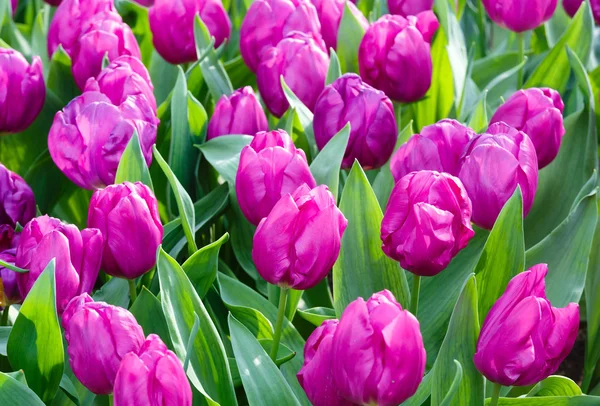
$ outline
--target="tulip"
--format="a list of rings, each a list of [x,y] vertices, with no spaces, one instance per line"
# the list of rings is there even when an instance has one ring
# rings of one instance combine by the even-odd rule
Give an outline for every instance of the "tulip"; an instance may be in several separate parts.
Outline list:
[[[141,5],[146,7],[150,7],[154,4],[154,0],[133,0],[136,2]]]
[[[552,16],[558,4],[558,0],[530,0],[526,1],[518,0],[481,0],[491,20],[500,26],[508,29],[516,33],[520,33],[534,29],[550,19]]]
[[[137,131],[146,163],[150,165],[152,157],[152,146],[155,142],[158,120],[145,97],[140,95],[128,97],[122,105],[114,106],[107,96],[98,92],[86,92],[73,100],[61,111],[56,114],[47,140],[50,153],[55,163],[67,177],[80,187],[90,189],[101,188],[113,183],[121,156],[132,136],[133,131]]]
[[[0,163],[0,225],[9,225],[11,228],[15,228],[18,222],[22,226],[29,222],[36,214],[36,204],[34,195],[28,184],[17,174],[9,170]]]
[[[391,99],[405,103],[417,101],[425,95],[429,89],[432,79],[432,60],[430,50],[430,43],[439,25],[438,21],[432,11],[428,11],[406,18],[396,15],[385,15],[371,25],[365,34],[360,44],[358,54],[360,76],[369,84],[385,92]]]
[[[362,27],[365,32],[368,28],[370,24],[360,10],[358,10],[354,4],[345,0],[310,0],[316,9],[321,27],[321,34],[328,50],[330,48],[336,49],[337,45],[337,39],[339,28],[345,5],[347,3],[350,10],[357,21]]]
[[[537,154],[539,170],[553,161],[557,155],[565,132],[562,113],[564,109],[564,105],[559,93],[553,89],[545,88],[531,88],[517,91],[501,106],[497,110],[490,123],[503,122],[527,134],[533,143]]]
[[[30,65],[21,53],[12,49],[0,48],[0,136],[4,133],[18,133],[27,129],[33,122],[40,112],[44,104],[46,92],[41,61],[38,56],[34,56]]]
[[[324,87],[330,59],[324,49],[322,40],[317,41],[309,35],[298,32],[294,32],[273,47],[264,52],[263,57],[257,71],[257,85],[267,107],[275,116],[281,117],[290,106],[279,82],[282,75],[286,83],[294,93],[310,110],[314,111],[316,100]]]
[[[390,168],[396,182],[411,172],[423,170],[430,170],[448,173],[454,176],[458,176],[460,169],[460,162],[464,149],[476,135],[474,131],[455,120],[445,119],[435,124],[423,128],[420,134],[415,134],[404,144],[398,150],[393,156],[390,163]]]
[[[270,213],[272,209],[282,196],[292,193],[302,184],[306,184],[311,188],[315,187],[316,183],[310,171],[304,151],[296,149],[290,136],[282,129],[269,132],[261,132],[257,133],[250,144],[242,149],[239,166],[236,177],[236,194],[241,210],[250,223],[257,225]]]
[[[309,0],[257,0],[252,3],[245,16],[240,29],[240,51],[245,63],[252,71],[256,73],[265,51],[275,46],[285,37],[292,32],[296,31],[311,34],[316,38],[321,38],[321,28],[317,11]]]
[[[0,297],[0,305],[5,306],[14,303],[20,303],[22,300],[17,283],[17,273],[0,265],[0,276],[2,288],[3,288]],[[11,226],[5,225],[0,225],[0,260],[11,265],[15,265],[16,249],[20,238],[20,234],[15,232]]]
[[[53,6],[57,6],[60,5],[63,0],[43,0],[48,4],[49,4]]]
[[[389,11],[391,14],[400,15],[406,17],[410,16],[414,16],[424,11],[432,10],[434,4],[434,0],[388,0],[387,2]]]
[[[418,321],[412,314],[401,308],[390,291],[384,290],[371,296],[369,301],[359,298],[349,304],[343,313],[333,339],[331,354],[333,366],[329,372],[333,374],[335,384],[340,394],[349,401],[359,405],[375,404],[382,406],[395,406],[403,402],[414,394],[422,380],[426,364],[426,355]]]
[[[88,227],[99,229],[104,237],[104,251],[102,259],[102,269],[107,273],[113,276],[129,279],[135,279],[153,268],[156,262],[156,253],[163,236],[163,227],[160,220],[157,201],[152,191],[145,185],[139,182],[134,183],[126,182],[122,184],[109,186],[94,193],[91,200],[88,215]]]
[[[357,159],[364,168],[369,169],[379,168],[387,162],[393,152],[398,133],[393,105],[389,98],[382,92],[364,83],[357,74],[346,74],[327,86],[316,101],[314,120],[313,124],[316,142],[319,149],[323,149],[330,139],[349,122],[351,127],[350,137],[342,163],[342,168],[349,169]]]
[[[114,406],[192,406],[192,392],[185,372],[177,356],[167,348],[160,338],[154,334],[150,334],[138,352],[131,352],[124,356],[116,376],[114,388]]]
[[[207,140],[209,140],[223,135],[238,134],[244,134],[253,135],[260,131],[268,131],[268,124],[266,116],[263,109],[250,86],[236,90],[229,96],[223,95],[216,104],[213,115],[209,122],[207,132]]]
[[[89,228],[79,231],[76,226],[63,223],[59,220],[46,215],[32,219],[23,229],[17,248],[15,265],[30,272],[17,274],[17,280],[21,296],[25,298],[33,286],[35,282],[51,260],[55,258],[56,300],[58,313],[62,314],[70,299],[78,295],[91,292],[99,272],[101,262],[103,239],[99,230]]]
[[[504,205],[514,193],[517,186],[520,186],[523,199],[523,216],[527,215],[532,207],[538,183],[538,163],[534,145],[527,135],[503,123],[495,123],[489,127],[486,134],[480,135],[473,139],[467,147],[463,156],[459,177],[465,187],[473,205],[473,222],[482,228],[491,229]]]
[[[64,0],[56,10],[49,27],[47,48],[50,58],[58,48],[60,44],[68,55],[72,56],[72,51],[79,39],[82,32],[94,18],[97,14],[108,13],[116,13],[113,2],[113,0]]]
[[[18,0],[11,0],[11,2],[12,14],[14,15],[17,9],[18,5]]]
[[[62,324],[65,330],[65,335],[68,345],[69,362],[74,374],[81,383],[92,392],[96,394],[110,394],[113,390],[114,381],[122,359],[128,352],[138,352],[145,340],[143,330],[131,313],[125,309],[102,302],[95,302],[86,292],[71,299],[62,317]]]
[[[198,57],[196,50],[194,35],[194,18],[198,14],[208,29],[211,36],[215,38],[215,47],[219,46],[231,36],[231,22],[221,0],[155,0],[153,5],[149,10],[149,18],[150,26],[153,36],[153,42],[157,51],[164,59],[173,64],[178,64],[196,61]]]
[[[555,373],[574,345],[579,328],[579,306],[574,302],[563,308],[552,307],[545,294],[545,277],[548,271],[547,264],[538,264],[513,278],[509,283],[506,290],[493,306],[486,317],[481,330],[474,359],[475,366],[487,379],[500,385],[513,386],[527,386],[532,385]]]
[[[570,17],[574,17],[583,2],[583,0],[563,0],[563,7],[565,11]]]

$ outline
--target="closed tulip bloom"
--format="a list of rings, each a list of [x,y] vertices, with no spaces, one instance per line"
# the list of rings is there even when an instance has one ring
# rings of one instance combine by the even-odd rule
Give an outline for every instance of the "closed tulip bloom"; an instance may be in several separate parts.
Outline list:
[[[153,43],[158,53],[167,61],[173,64],[178,64],[196,61],[198,57],[196,53],[194,34],[194,18],[198,14],[208,29],[211,36],[215,38],[215,47],[219,46],[231,36],[231,22],[221,0],[155,0],[153,5],[149,10],[149,18],[150,26],[153,36]]]
[[[523,215],[527,216],[533,204],[538,182],[538,163],[534,145],[527,135],[503,123],[495,123],[488,128],[487,133],[475,137],[467,147],[463,156],[459,177],[465,187],[473,205],[473,222],[482,228],[491,229],[504,205],[514,193],[517,186],[520,186],[523,199]]]
[[[0,305],[5,306],[8,304],[19,303],[22,301],[17,282],[17,273],[0,265],[0,276],[2,287],[0,294]],[[11,226],[5,224],[0,226],[0,260],[1,260],[11,265],[15,265],[16,255],[16,251],[20,237],[20,234],[15,232]]]
[[[152,191],[145,185],[139,182],[134,183],[126,182],[122,184],[112,185],[95,192],[91,199],[88,215],[88,226],[99,229],[104,237],[104,251],[102,261],[102,269],[107,273],[113,276],[129,279],[135,279],[153,268],[156,262],[156,253],[163,236],[163,229],[158,212],[158,203]]]
[[[433,10],[434,0],[387,0],[389,12],[392,14],[400,15],[406,17],[410,16],[414,16],[424,11]]]
[[[538,160],[538,165],[540,169],[551,163],[558,154],[562,139],[565,133],[562,114],[564,109],[564,104],[558,92],[548,88],[531,88],[519,91],[514,94],[502,105],[498,108],[490,123],[504,122],[518,130],[526,133],[534,144]]]
[[[40,112],[44,104],[46,92],[41,61],[38,56],[33,57],[31,65],[17,50],[0,48],[0,136],[4,133],[18,133],[27,129],[33,122]]]
[[[333,339],[332,350],[333,367],[330,372],[341,395],[348,400],[359,405],[376,404],[380,406],[395,406],[403,402],[414,394],[422,380],[426,362],[426,355],[418,321],[411,313],[401,307],[391,292],[385,290],[374,294],[366,301],[361,297],[350,303],[343,313]]]
[[[391,155],[397,140],[398,133],[394,109],[391,101],[384,93],[364,83],[357,74],[346,74],[325,87],[316,103],[313,126],[317,145],[320,150],[349,122],[351,127],[350,137],[342,163],[342,168],[349,169],[356,159],[366,169],[379,168],[387,162]]]
[[[319,19],[321,27],[321,34],[328,50],[330,48],[336,49],[337,45],[337,39],[339,27],[346,3],[357,21],[366,32],[369,26],[369,22],[362,13],[353,3],[345,0],[311,0],[312,4],[315,6]]]
[[[288,103],[280,83],[280,78],[282,75],[286,83],[294,93],[310,110],[314,111],[316,101],[324,87],[329,64],[329,58],[323,47],[322,40],[316,40],[311,36],[298,32],[294,32],[263,54],[263,59],[257,70],[257,80],[258,88],[267,107],[274,116],[281,117],[289,107]]]
[[[518,0],[481,0],[491,20],[497,24],[514,32],[520,33],[534,29],[550,19],[552,16],[558,4],[558,0],[530,0],[526,1]]]
[[[17,249],[15,265],[20,268],[30,270],[26,273],[19,273],[17,277],[19,289],[22,297],[26,297],[37,279],[51,260],[55,259],[56,298],[58,314],[62,314],[68,303],[72,298],[83,293],[90,293],[94,285],[99,272],[101,262],[103,242],[102,235],[98,229],[87,228],[80,231],[76,226],[63,223],[58,219],[45,215],[31,220],[23,229]]]
[[[192,392],[185,372],[177,356],[169,350],[158,336],[150,333],[138,352],[129,352],[123,359],[117,374],[114,387],[114,406],[192,406]]]
[[[263,109],[250,86],[235,90],[230,96],[224,95],[217,102],[212,116],[209,122],[207,132],[207,140],[209,140],[223,135],[240,134],[254,135],[256,132],[268,130],[268,124],[266,116]]]
[[[337,259],[340,249],[342,237],[348,222],[336,205],[333,196],[326,186],[322,185],[312,189],[305,184],[291,194],[284,195],[274,207],[270,214],[261,221],[254,235],[252,257],[259,273],[267,282],[285,288],[304,290],[314,287],[325,277]]]
[[[460,169],[461,157],[466,146],[476,135],[475,131],[455,120],[449,119],[444,119],[435,124],[423,128],[420,134],[413,135],[407,142],[401,146],[391,159],[390,168],[396,182],[411,172],[423,170],[430,170],[448,173],[454,176],[458,176]]]
[[[18,222],[22,227],[31,220],[36,214],[36,203],[34,195],[28,184],[17,174],[9,170],[0,163],[0,225],[7,225],[14,229]]]
[[[490,381],[507,386],[525,386],[532,385],[555,373],[562,362],[573,348],[579,328],[579,305],[573,302],[564,308],[552,307],[545,294],[545,278],[549,267],[545,264],[539,264],[512,278],[505,291],[490,310],[482,326],[474,359],[475,367]]]
[[[563,0],[562,4],[564,9],[569,16],[572,17],[576,14],[580,7],[583,2],[583,0]]]
[[[316,10],[309,0],[257,0],[252,3],[245,16],[240,29],[240,51],[245,63],[252,71],[256,72],[265,51],[275,46],[285,37],[292,32],[296,31],[311,34],[316,38],[320,38],[321,28],[318,15]]]
[[[446,268],[457,253],[465,247],[474,234],[471,224],[472,206],[466,191],[459,179],[448,174],[431,171],[411,172],[397,182],[390,197],[381,226],[382,248],[386,255],[398,261],[404,269],[421,276],[434,276]]]
[[[114,381],[122,359],[128,352],[138,352],[145,340],[143,330],[131,313],[125,309],[102,302],[95,302],[86,292],[71,299],[62,317],[62,324],[65,330],[65,335],[68,345],[69,362],[74,374],[81,383],[92,392],[96,394],[112,394]]]
[[[61,111],[56,114],[48,139],[48,146],[54,162],[68,178],[80,187],[88,189],[102,188],[113,183],[121,156],[134,132],[137,131],[146,163],[150,165],[152,158],[152,146],[155,142],[158,120],[145,97],[141,95],[129,96],[122,105],[114,106],[108,97],[102,93],[89,91],[74,99]]]

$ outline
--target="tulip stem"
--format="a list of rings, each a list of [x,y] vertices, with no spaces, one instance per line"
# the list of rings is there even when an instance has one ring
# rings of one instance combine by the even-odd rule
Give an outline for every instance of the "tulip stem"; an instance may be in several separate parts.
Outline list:
[[[129,279],[128,282],[129,286],[130,300],[131,305],[133,305],[133,304],[137,298],[136,284],[134,279]]]
[[[413,284],[411,294],[411,303],[410,310],[412,314],[416,317],[417,317],[419,297],[420,291],[421,276],[417,275],[413,275]]]
[[[516,35],[518,36],[519,51],[519,61],[522,62],[525,60],[525,35],[524,33],[520,33]],[[524,69],[526,68],[523,66],[519,69],[518,74],[518,79],[517,88],[520,89],[523,85]]]
[[[497,406],[499,401],[500,393],[502,386],[501,384],[495,383],[494,382],[493,389],[491,399],[489,406]]]
[[[481,57],[485,57],[487,53],[486,40],[486,29],[485,31],[486,23],[486,13],[483,4],[483,0],[479,0],[478,3],[478,10],[479,18],[478,22],[480,34],[479,41],[480,47]]]
[[[2,313],[1,326],[7,326],[8,324],[8,320],[10,304],[6,304],[6,305],[4,308]]]
[[[277,358],[283,323],[289,290],[288,288],[284,288],[282,287],[280,292],[278,312],[270,354],[270,358],[275,362]]]

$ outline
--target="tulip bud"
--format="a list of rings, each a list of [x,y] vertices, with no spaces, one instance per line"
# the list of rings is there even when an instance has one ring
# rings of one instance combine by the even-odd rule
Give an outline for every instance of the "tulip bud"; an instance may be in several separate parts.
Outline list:
[[[173,64],[178,64],[196,61],[198,57],[196,50],[194,35],[194,18],[198,14],[208,29],[211,36],[215,38],[215,47],[219,46],[231,36],[231,21],[220,0],[155,0],[153,5],[149,10],[149,18],[150,26],[153,36],[153,43],[157,51],[164,59]]]
[[[158,120],[145,97],[141,95],[129,96],[122,105],[114,106],[108,97],[102,93],[89,91],[84,93],[73,100],[61,111],[56,114],[48,139],[48,146],[54,162],[68,178],[80,187],[88,189],[101,188],[113,183],[121,156],[133,134],[133,130],[137,131],[146,163],[150,165],[152,158],[152,146],[155,142]]]
[[[138,352],[131,352],[124,356],[116,376],[114,388],[114,406],[160,406],[167,405],[192,406],[192,394],[190,385],[185,372],[177,356],[167,348],[160,338],[154,334],[150,334]]]
[[[11,226],[5,224],[0,226],[0,260],[1,260],[11,265],[15,265],[16,249],[20,238],[20,234],[15,232]],[[0,266],[0,277],[3,288],[3,295],[0,297],[1,305],[4,306],[8,304],[20,303],[22,300],[17,283],[17,273],[4,267]]]
[[[236,179],[236,194],[241,209],[248,221],[257,226],[269,213],[282,196],[292,193],[302,184],[306,184],[311,188],[315,187],[316,183],[310,171],[304,151],[295,147],[289,135],[282,129],[269,132],[261,132],[257,133],[250,144],[242,149]]]
[[[405,18],[397,15],[384,15],[369,27],[361,42],[358,54],[360,75],[369,84],[385,92],[391,99],[405,103],[417,101],[425,95],[430,87],[432,79],[432,60],[430,50],[430,42],[439,24],[433,12],[429,11]]]
[[[80,232],[76,226],[63,223],[59,220],[46,215],[33,219],[23,228],[17,249],[15,265],[20,268],[30,270],[26,273],[20,273],[16,276],[21,296],[25,298],[33,286],[35,282],[51,260],[55,258],[56,299],[57,312],[61,315],[71,298],[78,295],[91,292],[99,272],[101,262],[103,241],[102,235],[98,229],[85,228]]]
[[[382,223],[381,230],[382,248],[386,255],[400,262],[402,268],[421,276],[434,276],[447,267],[455,255],[466,246],[474,234],[470,221],[472,209],[470,200],[460,180],[448,174],[431,171],[420,171],[408,174],[396,183],[389,200]]]
[[[242,134],[253,135],[260,131],[268,131],[268,124],[266,116],[262,107],[256,97],[253,90],[250,86],[236,90],[229,96],[223,95],[216,104],[213,115],[209,122],[207,132],[207,140],[209,140],[223,135]]]
[[[143,330],[131,313],[125,309],[102,302],[95,302],[86,292],[71,299],[62,316],[62,324],[65,330],[65,335],[68,345],[69,362],[74,374],[81,383],[92,392],[96,394],[112,394],[114,381],[122,359],[128,352],[138,352],[145,340]]]
[[[337,45],[337,39],[339,28],[345,5],[347,3],[350,10],[357,21],[362,27],[365,32],[368,28],[370,24],[360,10],[358,10],[354,4],[345,0],[310,0],[316,9],[321,27],[321,34],[326,45],[327,49],[332,48],[336,49]]]
[[[553,89],[545,88],[530,88],[523,90],[519,90],[514,94],[501,106],[497,110],[489,123],[503,122],[528,135],[535,147],[537,155],[539,170],[553,161],[557,155],[565,132],[562,113],[564,109],[564,105],[559,93]]]
[[[583,0],[563,0],[563,7],[565,11],[570,17],[574,17],[583,2]]]
[[[0,163],[0,225],[8,225],[14,229],[18,222],[22,227],[29,222],[36,214],[36,203],[34,195],[28,184],[17,174],[9,170]]]
[[[257,0],[252,3],[245,16],[240,29],[240,51],[245,63],[252,71],[256,72],[265,52],[270,48],[275,46],[285,37],[292,32],[296,31],[311,34],[316,38],[321,38],[321,28],[316,10],[309,0]]]
[[[481,0],[491,20],[500,26],[508,29],[516,33],[520,33],[534,29],[550,19],[552,16],[558,4],[558,0],[530,0],[526,1],[518,0]]]
[[[305,183],[291,194],[284,195],[277,203],[267,217],[260,222],[253,239],[252,257],[259,274],[268,282],[281,287],[305,290],[316,286],[328,273],[337,259],[340,251],[341,239],[348,222],[336,205],[333,196],[324,184],[311,190]]]
[[[135,279],[152,269],[156,262],[156,253],[163,236],[163,229],[158,212],[158,203],[152,191],[145,185],[139,182],[134,183],[126,182],[122,184],[109,186],[94,193],[90,202],[88,217],[88,227],[98,228],[104,237],[104,251],[102,259],[102,268],[106,273],[116,277]]]
[[[460,159],[465,148],[476,135],[475,131],[455,120],[449,119],[444,119],[435,124],[423,128],[420,134],[415,134],[404,144],[398,150],[393,156],[390,163],[390,168],[396,182],[411,172],[423,170],[430,170],[448,173],[454,176],[458,176],[460,169]]]
[[[411,313],[401,307],[391,292],[384,290],[371,296],[369,301],[359,298],[349,304],[343,313],[333,339],[332,350],[333,367],[330,372],[341,395],[353,403],[362,405],[375,404],[382,406],[395,406],[403,402],[414,394],[422,380],[426,362],[426,355],[418,321]]]
[[[0,48],[0,77],[2,81],[0,87],[0,136],[4,133],[18,133],[27,129],[33,122],[40,112],[44,104],[46,92],[41,61],[38,56],[34,56],[30,65],[21,53],[12,49]]]
[[[459,177],[465,187],[473,205],[473,222],[482,228],[491,229],[504,205],[515,192],[517,185],[520,186],[523,198],[523,215],[527,216],[533,204],[538,182],[538,163],[534,145],[527,135],[503,123],[495,123],[488,128],[487,133],[475,137],[468,145],[463,155]]]
[[[507,386],[527,386],[532,385],[555,373],[562,362],[573,348],[579,329],[579,305],[571,302],[565,309],[552,307],[545,294],[545,278],[549,267],[545,264],[539,264],[516,276],[511,280],[502,296],[498,299],[489,312],[482,326],[474,359],[475,367],[490,381]]]
[[[357,159],[364,168],[369,169],[379,168],[387,162],[393,152],[398,133],[393,105],[389,98],[382,92],[364,83],[357,74],[345,74],[326,87],[321,94],[316,102],[313,126],[317,145],[322,150],[330,139],[349,122],[351,126],[350,137],[342,163],[342,168],[349,169]]]
[[[410,16],[414,16],[422,12],[432,10],[434,4],[434,0],[387,0],[389,12],[392,14],[399,15],[406,17]]]

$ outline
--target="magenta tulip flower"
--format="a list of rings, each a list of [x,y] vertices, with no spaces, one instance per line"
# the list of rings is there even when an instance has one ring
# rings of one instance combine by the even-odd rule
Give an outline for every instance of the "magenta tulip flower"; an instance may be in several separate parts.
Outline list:
[[[353,3],[345,0],[310,0],[316,9],[321,27],[321,34],[328,50],[330,48],[337,49],[337,39],[339,27],[346,3],[357,21],[362,27],[365,32],[369,28],[369,23],[361,11],[357,9]]]
[[[81,383],[92,392],[96,394],[110,394],[113,390],[114,381],[122,359],[128,352],[138,352],[145,340],[143,330],[131,313],[125,309],[102,302],[95,302],[86,292],[71,299],[62,317],[62,324],[65,330],[65,335],[68,345],[69,362],[74,374]]]
[[[18,0],[11,0],[11,6],[13,16],[15,14],[18,7]]]
[[[36,214],[36,203],[34,195],[28,184],[17,174],[9,170],[0,163],[0,225],[7,225],[14,229],[18,222],[22,227],[29,222]]]
[[[324,87],[329,64],[329,55],[325,52],[322,40],[315,40],[312,36],[298,32],[293,32],[274,47],[269,48],[264,54],[257,71],[257,82],[260,93],[268,109],[277,117],[281,117],[290,106],[284,94],[280,81],[282,75],[286,83],[294,93],[310,110],[314,111],[316,101]]]
[[[530,0],[526,1],[518,0],[481,0],[491,20],[497,24],[514,32],[520,33],[534,29],[550,19],[552,16],[558,4],[558,0]]]
[[[382,91],[393,100],[406,103],[416,101],[424,97],[430,87],[432,78],[432,60],[430,50],[430,43],[439,25],[435,15],[431,10],[407,18],[397,15],[384,15],[369,27],[360,44],[358,55],[360,76],[369,84]]]
[[[572,17],[576,14],[580,7],[583,2],[583,0],[563,0],[562,4],[564,9],[569,16]]]
[[[53,6],[57,6],[60,5],[63,0],[43,0],[48,4],[49,4]]]
[[[319,149],[323,149],[330,139],[349,122],[351,126],[351,133],[342,164],[342,168],[349,169],[356,159],[366,169],[379,168],[387,162],[393,151],[397,140],[398,132],[393,105],[389,98],[382,92],[364,83],[357,74],[345,74],[326,87],[316,102],[313,126],[317,145]]]
[[[470,200],[464,187],[459,179],[448,174],[431,171],[421,171],[408,174],[396,183],[389,200],[382,223],[381,230],[382,248],[386,255],[400,262],[403,268],[419,276],[434,276],[446,268],[457,253],[465,247],[474,235],[470,220],[472,209]]]
[[[146,7],[150,7],[154,4],[154,0],[133,0],[137,3],[141,5]]]
[[[262,131],[268,131],[268,124],[266,116],[263,109],[250,86],[246,86],[233,92],[230,96],[224,95],[217,102],[212,116],[209,122],[207,132],[207,140],[209,140],[223,135],[240,134],[254,135],[256,133]]]
[[[156,252],[162,241],[163,229],[158,211],[158,203],[152,191],[145,185],[139,182],[133,183],[126,182],[122,184],[109,186],[94,193],[90,202],[88,217],[88,227],[99,229],[104,237],[104,251],[102,261],[102,269],[107,273],[113,276],[129,279],[135,279],[152,269],[156,262]]]
[[[290,136],[282,129],[269,132],[261,132],[257,133],[250,144],[242,149],[236,179],[236,194],[241,209],[248,221],[255,225],[259,224],[262,219],[267,216],[282,196],[292,193],[301,185],[305,184],[312,188],[316,187],[316,183],[310,171],[304,151],[295,147]]]
[[[343,313],[333,339],[331,354],[333,365],[329,373],[333,374],[335,384],[341,395],[352,403],[361,405],[374,404],[381,406],[397,406],[414,394],[422,380],[426,364],[426,355],[418,321],[411,313],[401,307],[391,292],[384,290],[371,296],[368,301],[359,298],[349,304]]]
[[[99,272],[101,262],[103,241],[102,235],[98,229],[87,228],[80,231],[76,226],[63,223],[59,220],[46,215],[31,220],[23,229],[17,249],[15,265],[20,268],[30,270],[26,273],[19,273],[17,277],[19,289],[22,297],[26,297],[37,279],[51,260],[55,259],[56,298],[58,314],[62,314],[68,303],[72,298],[83,293],[90,293],[94,285]]]
[[[317,11],[309,0],[257,0],[252,3],[245,16],[240,31],[240,48],[241,54],[246,64],[252,71],[256,73],[265,51],[275,46],[285,37],[292,32],[296,31],[311,34],[316,38],[321,38],[321,28]]]
[[[486,134],[480,135],[473,139],[467,147],[463,156],[459,177],[465,187],[473,205],[473,222],[482,228],[491,229],[504,205],[515,192],[517,185],[520,186],[523,198],[523,215],[527,216],[533,204],[538,182],[538,162],[534,145],[527,135],[503,123],[495,123],[489,127]]]
[[[4,224],[0,226],[0,260],[14,266],[16,259],[16,254],[18,243],[20,239],[20,234],[15,232],[11,226]],[[1,278],[3,297],[0,293],[0,301],[3,305],[20,303],[22,301],[17,282],[17,273],[0,265],[0,280]]]
[[[0,48],[0,136],[4,133],[18,133],[27,129],[37,117],[44,104],[46,91],[41,60],[38,56],[33,57],[31,65],[19,52],[12,49]]]
[[[420,13],[424,11],[433,10],[434,0],[388,0],[387,2],[389,11],[391,14],[400,15],[406,17],[411,16],[415,16]]]
[[[153,5],[149,10],[149,18],[150,26],[153,36],[153,43],[158,53],[167,61],[173,64],[178,64],[196,61],[198,57],[196,50],[194,36],[194,18],[198,14],[208,29],[211,36],[215,38],[215,47],[219,46],[231,36],[231,22],[221,0],[155,0]]]
[[[274,207],[267,217],[260,222],[253,239],[252,257],[259,273],[267,282],[285,288],[304,290],[314,287],[327,275],[339,255],[342,237],[348,222],[336,205],[333,196],[326,186],[322,185],[312,189],[304,184],[291,194],[284,195]]]
[[[190,385],[185,372],[177,356],[167,348],[160,338],[154,334],[150,334],[138,352],[130,352],[124,356],[116,376],[114,388],[114,406],[192,406],[192,394]]]
[[[507,386],[526,386],[535,384],[555,373],[574,345],[579,328],[579,305],[571,302],[565,309],[552,307],[545,294],[545,277],[548,271],[547,264],[538,264],[513,278],[509,283],[504,293],[496,302],[488,314],[482,326],[474,359],[475,366],[486,378],[495,383]]]
[[[420,134],[415,134],[404,144],[398,150],[391,159],[390,168],[396,182],[411,172],[423,170],[430,170],[448,173],[454,176],[458,176],[463,152],[468,144],[476,135],[475,131],[455,120],[449,119],[444,119],[435,124],[423,128]]]

